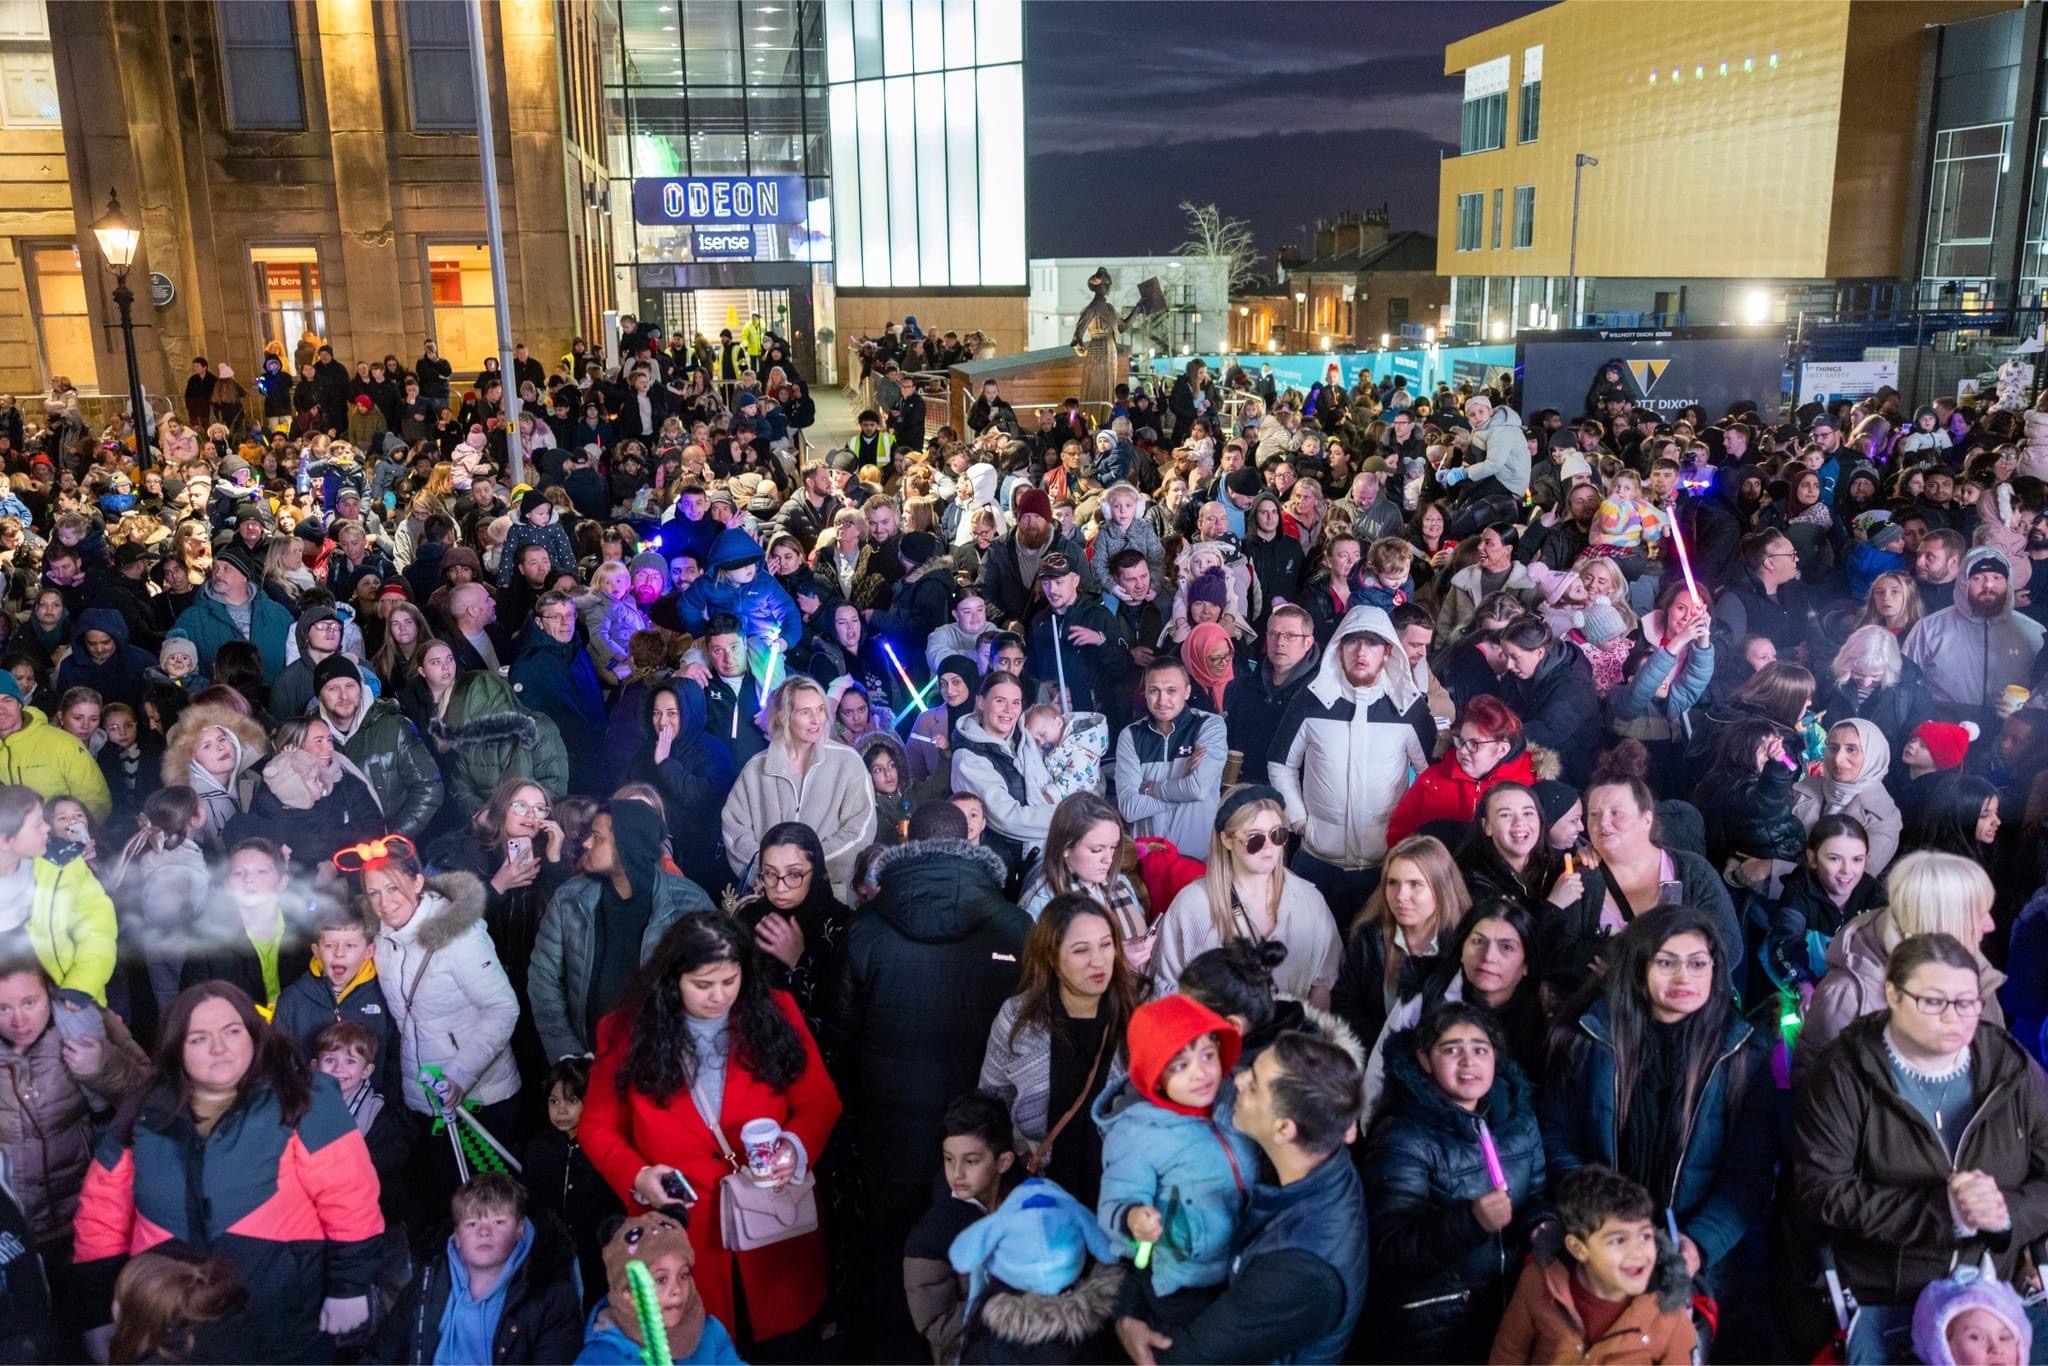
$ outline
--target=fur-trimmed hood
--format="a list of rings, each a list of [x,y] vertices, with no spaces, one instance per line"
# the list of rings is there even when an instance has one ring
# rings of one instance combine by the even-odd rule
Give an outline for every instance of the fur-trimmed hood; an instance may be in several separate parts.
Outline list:
[[[1692,1279],[1685,1266],[1683,1257],[1666,1229],[1657,1227],[1658,1259],[1647,1289],[1655,1295],[1659,1310],[1666,1313],[1688,1309],[1692,1298]],[[1535,1232],[1531,1245],[1531,1257],[1537,1268],[1548,1278],[1560,1273],[1568,1276],[1571,1259],[1564,1246],[1564,1233],[1561,1223],[1554,1219],[1545,1221]]]
[[[257,722],[226,704],[204,703],[187,707],[169,730],[161,766],[161,775],[165,786],[189,786],[192,757],[201,736],[209,727],[220,726],[235,738],[241,747],[237,770],[238,776],[257,765],[264,756],[267,742],[263,729]]]
[[[539,735],[539,724],[532,714],[520,710],[492,712],[451,726],[439,717],[428,722],[428,737],[444,751],[465,744],[495,744],[510,740],[522,749],[531,749]]]
[[[1000,886],[1008,874],[999,855],[967,839],[943,839],[910,841],[887,849],[878,854],[871,865],[870,873],[878,885],[888,872],[921,859],[943,857],[962,859],[978,865]]]
[[[914,840],[883,850],[872,864],[872,875],[880,890],[873,911],[903,938],[920,943],[954,943],[973,935],[992,918],[1015,910],[1002,894],[1007,870],[998,854],[964,839]]]
[[[427,877],[424,891],[440,897],[440,905],[430,907],[423,894],[420,912],[425,912],[413,937],[422,950],[430,952],[446,947],[483,919],[485,900],[484,885],[478,878],[467,872],[453,871]]]
[[[1066,1290],[1054,1295],[1041,1295],[1012,1289],[992,1281],[977,1313],[989,1331],[1007,1343],[1023,1346],[1043,1346],[1056,1343],[1081,1344],[1108,1326],[1114,1310],[1124,1272],[1119,1264],[1098,1265]]]
[[[1390,1035],[1382,1052],[1386,1084],[1382,1105],[1391,1113],[1399,1112],[1424,1125],[1462,1138],[1470,1133],[1472,1116],[1458,1107],[1424,1071],[1415,1054],[1420,1027],[1410,1027]],[[1495,1129],[1504,1128],[1513,1118],[1533,1122],[1531,1085],[1519,1067],[1504,1053],[1498,1056],[1494,1083],[1485,1099],[1484,1116]]]

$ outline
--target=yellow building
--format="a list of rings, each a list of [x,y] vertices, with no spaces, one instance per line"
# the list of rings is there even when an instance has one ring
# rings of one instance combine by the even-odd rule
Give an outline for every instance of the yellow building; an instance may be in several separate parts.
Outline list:
[[[1922,72],[1934,50],[1927,27],[2015,7],[2011,0],[1910,4],[1869,0],[1567,0],[1448,46],[1444,70],[1465,83],[1459,155],[1442,163],[1437,236],[1439,273],[1453,278],[1448,322],[1462,335],[1501,336],[1523,328],[1596,324],[1758,322],[1890,289],[1907,271],[1907,226],[1918,188]]]

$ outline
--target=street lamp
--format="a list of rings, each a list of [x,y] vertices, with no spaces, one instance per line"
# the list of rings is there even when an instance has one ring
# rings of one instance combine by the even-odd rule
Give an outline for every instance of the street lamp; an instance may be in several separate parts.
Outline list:
[[[117,307],[124,342],[138,469],[147,469],[151,463],[148,448],[148,419],[135,344],[132,310],[134,296],[127,283],[127,277],[133,266],[140,238],[140,229],[125,218],[119,205],[117,191],[111,191],[107,213],[91,225],[103,256],[116,281],[113,299]]]
[[[1570,314],[1569,327],[1576,329],[1579,325],[1580,309],[1577,291],[1579,282],[1576,262],[1577,240],[1580,212],[1580,188],[1583,169],[1599,166],[1598,158],[1578,152],[1575,156],[1573,203],[1569,250],[1569,269],[1570,281],[1567,303]]]

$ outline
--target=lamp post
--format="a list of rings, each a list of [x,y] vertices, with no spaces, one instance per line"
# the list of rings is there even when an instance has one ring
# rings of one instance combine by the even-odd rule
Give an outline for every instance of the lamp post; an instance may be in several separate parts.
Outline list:
[[[103,256],[116,281],[112,297],[117,307],[124,344],[138,469],[148,469],[151,463],[148,445],[149,421],[136,351],[132,313],[134,296],[127,283],[139,243],[140,229],[126,219],[119,206],[117,191],[110,190],[108,211],[91,225]]]
[[[1570,318],[1570,327],[1576,329],[1579,325],[1580,308],[1577,291],[1579,284],[1576,256],[1580,209],[1581,178],[1584,169],[1600,165],[1597,158],[1579,152],[1575,157],[1573,203],[1569,252],[1569,271],[1570,279],[1567,302]]]

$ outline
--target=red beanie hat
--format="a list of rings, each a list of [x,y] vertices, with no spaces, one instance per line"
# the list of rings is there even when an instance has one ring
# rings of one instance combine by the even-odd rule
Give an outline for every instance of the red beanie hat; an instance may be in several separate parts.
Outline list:
[[[1957,768],[1964,762],[1969,747],[1981,732],[1974,722],[1952,723],[1929,721],[1917,726],[1913,733],[1928,749],[1937,769],[1945,771]]]
[[[1052,521],[1052,508],[1049,498],[1042,489],[1026,485],[1015,492],[1012,503],[1014,515],[1018,518],[1033,514],[1046,521]]]
[[[1178,1114],[1206,1116],[1210,1111],[1175,1102],[1165,1095],[1162,1084],[1164,1073],[1174,1057],[1192,1042],[1207,1034],[1217,1035],[1220,1064],[1226,1077],[1233,1069],[1242,1049],[1239,1031],[1230,1022],[1192,998],[1176,994],[1153,1000],[1134,1012],[1127,1030],[1130,1078],[1135,1089],[1150,1103]]]

